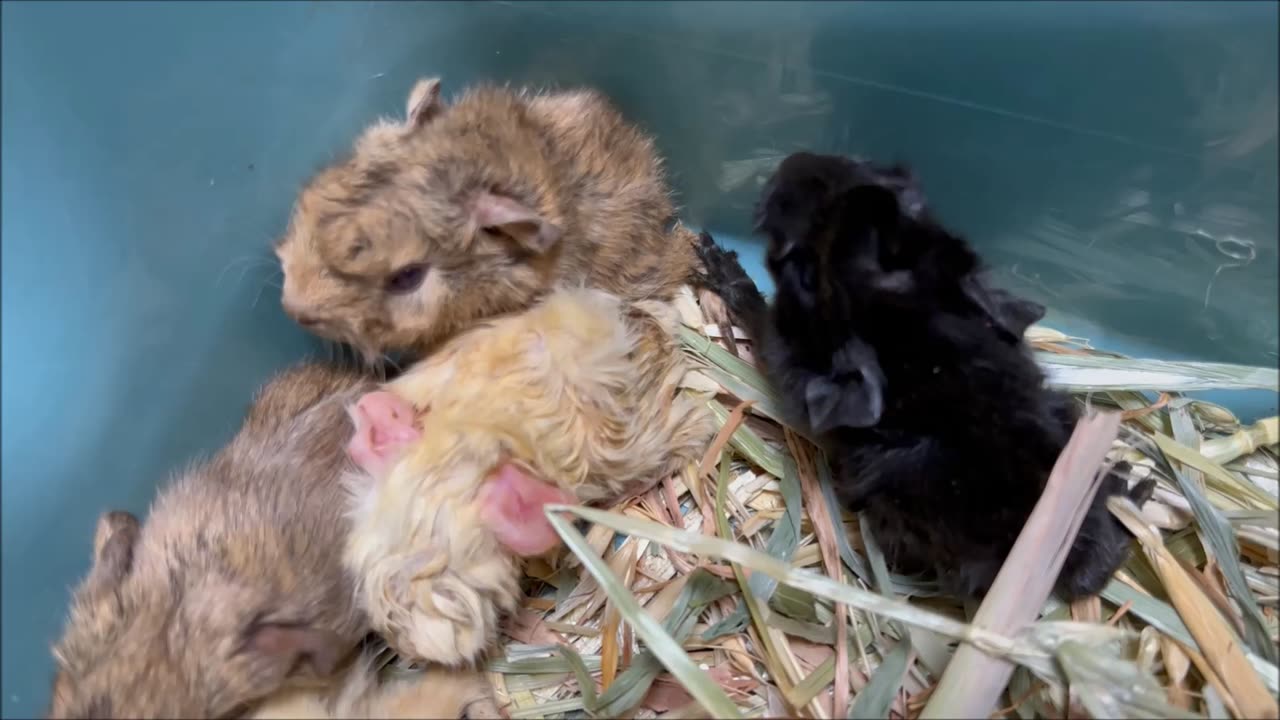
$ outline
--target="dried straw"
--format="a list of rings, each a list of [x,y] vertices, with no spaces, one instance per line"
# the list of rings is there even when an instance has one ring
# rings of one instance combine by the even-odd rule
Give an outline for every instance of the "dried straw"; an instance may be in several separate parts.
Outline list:
[[[1224,408],[1186,398],[1182,393],[1214,388],[1279,388],[1275,369],[1137,360],[1104,353],[1045,327],[1027,332],[1052,380],[1122,422],[1110,456],[1133,463],[1136,475],[1157,479],[1156,498],[1141,510],[1114,500],[1110,508],[1137,534],[1135,553],[1097,600],[1064,607],[1040,588],[1009,587],[1008,577],[1045,575],[1060,547],[1038,523],[1050,519],[1055,536],[1067,531],[1090,490],[1053,480],[996,584],[971,622],[962,603],[940,595],[927,579],[891,574],[876,544],[835,500],[825,459],[810,442],[779,424],[776,399],[749,361],[750,340],[735,328],[739,358],[720,343],[720,329],[707,323],[691,292],[678,301],[686,324],[680,336],[695,367],[682,390],[706,400],[724,428],[700,464],[609,510],[569,507],[548,509],[568,551],[551,561],[529,563],[525,607],[507,629],[505,652],[487,666],[510,717],[894,717],[989,715],[1000,717],[1276,717],[1280,548],[1275,417],[1245,428]],[[1069,487],[1079,498],[1051,498]],[[1096,467],[1097,447],[1081,467]]]

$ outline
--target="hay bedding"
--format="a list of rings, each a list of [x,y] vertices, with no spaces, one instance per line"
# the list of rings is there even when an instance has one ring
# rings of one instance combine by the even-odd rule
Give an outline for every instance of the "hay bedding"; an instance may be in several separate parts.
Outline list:
[[[501,705],[513,717],[938,717],[995,704],[991,717],[1276,717],[1277,604],[1280,584],[1275,417],[1246,429],[1224,408],[1183,399],[1177,392],[1215,387],[1276,387],[1276,372],[1264,369],[1130,360],[1096,350],[1080,341],[1037,326],[1027,333],[1055,382],[1100,408],[1120,411],[1123,424],[1112,450],[1159,480],[1156,497],[1142,510],[1112,505],[1139,535],[1132,557],[1100,597],[1065,606],[1054,600],[1033,608],[1015,593],[984,601],[1037,620],[1025,630],[970,625],[978,609],[938,595],[920,578],[890,576],[875,545],[833,500],[822,455],[807,441],[773,420],[769,390],[749,362],[749,340],[737,333],[734,356],[688,292],[679,300],[685,323],[682,338],[695,367],[682,390],[704,395],[724,426],[701,465],[607,512],[580,508],[551,514],[569,549],[551,560],[528,564],[525,603],[506,628],[505,646],[488,666]],[[1031,548],[1026,573],[1034,574],[1051,548]],[[983,679],[999,679],[991,698],[974,698]]]

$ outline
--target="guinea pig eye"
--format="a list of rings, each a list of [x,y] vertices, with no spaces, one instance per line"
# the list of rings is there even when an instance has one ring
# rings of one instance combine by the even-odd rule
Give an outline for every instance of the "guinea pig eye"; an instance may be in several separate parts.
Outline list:
[[[816,265],[807,259],[803,262],[799,263],[798,272],[798,278],[801,286],[805,291],[810,293],[814,292],[816,284]]]
[[[399,294],[407,293],[417,289],[422,283],[427,272],[427,265],[422,263],[416,263],[404,267],[397,271],[388,278],[386,286],[388,292]]]
[[[812,304],[815,298],[816,278],[816,266],[808,252],[801,249],[790,254],[779,262],[779,274],[778,281],[780,288],[784,288],[805,304]]]
[[[811,253],[806,249],[801,249],[792,254],[791,268],[794,280],[803,291],[813,293],[816,283],[816,263]]]

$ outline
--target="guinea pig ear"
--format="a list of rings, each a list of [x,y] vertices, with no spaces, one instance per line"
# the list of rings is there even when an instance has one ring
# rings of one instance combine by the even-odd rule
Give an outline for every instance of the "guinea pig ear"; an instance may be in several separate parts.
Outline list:
[[[122,581],[131,571],[135,547],[140,533],[140,523],[133,514],[123,511],[112,511],[101,514],[95,531],[93,564],[90,573],[95,582],[115,585]]]
[[[526,251],[541,255],[550,250],[560,239],[562,232],[558,226],[545,220],[534,210],[509,197],[485,191],[476,198],[473,211],[477,226],[487,231],[501,234],[510,238]]]
[[[830,376],[814,376],[805,385],[805,398],[810,427],[817,433],[826,433],[841,427],[863,428],[875,425],[883,415],[885,379],[879,363],[870,347],[855,338],[835,353]]]
[[[331,631],[300,624],[282,623],[253,623],[248,630],[245,649],[265,659],[281,679],[292,676],[303,663],[310,665],[317,677],[324,677],[332,674],[339,664],[352,649],[338,634]]]
[[[999,334],[1008,341],[1016,343],[1023,338],[1027,329],[1045,316],[1046,308],[1042,305],[1019,297],[1009,292],[999,288],[988,287],[981,277],[975,274],[970,274],[961,281],[961,289],[965,296],[980,312],[986,316]]]
[[[406,125],[412,128],[420,128],[436,117],[443,108],[443,104],[440,100],[440,86],[441,82],[439,78],[423,78],[418,80],[408,96],[406,107]]]
[[[864,428],[874,426],[882,414],[882,395],[879,387],[872,383],[854,382],[841,384],[824,377],[814,377],[805,386],[805,399],[811,428],[816,433],[823,434],[842,427],[855,428]]]
[[[817,299],[817,267],[812,253],[806,248],[799,248],[778,259],[771,259],[769,265],[779,292],[797,301],[804,307],[813,307]]]

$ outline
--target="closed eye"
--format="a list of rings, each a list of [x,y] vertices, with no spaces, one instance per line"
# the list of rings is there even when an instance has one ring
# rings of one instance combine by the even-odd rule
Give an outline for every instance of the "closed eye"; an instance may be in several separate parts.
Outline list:
[[[393,294],[404,294],[416,290],[422,283],[427,273],[428,267],[425,263],[414,263],[399,269],[388,278],[386,285],[387,291]]]

